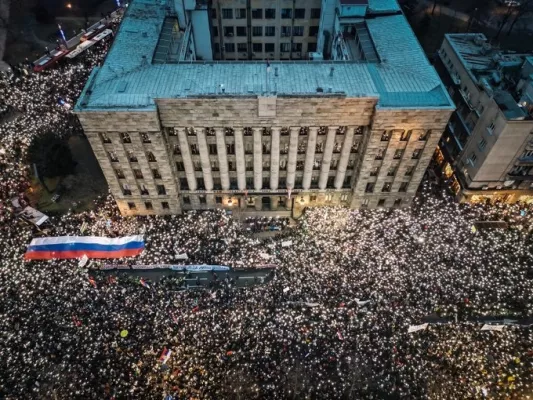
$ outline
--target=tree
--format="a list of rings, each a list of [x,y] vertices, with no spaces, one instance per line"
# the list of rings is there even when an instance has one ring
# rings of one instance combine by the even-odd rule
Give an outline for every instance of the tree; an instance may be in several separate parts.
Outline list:
[[[50,177],[65,176],[73,173],[76,165],[72,157],[72,154],[67,142],[52,132],[35,137],[29,147],[28,152],[28,159],[30,163],[35,163],[40,174],[44,177]]]
[[[516,11],[515,16],[507,32],[508,37],[509,36],[518,20],[530,13],[533,12],[533,0],[523,0],[519,7],[518,7]]]

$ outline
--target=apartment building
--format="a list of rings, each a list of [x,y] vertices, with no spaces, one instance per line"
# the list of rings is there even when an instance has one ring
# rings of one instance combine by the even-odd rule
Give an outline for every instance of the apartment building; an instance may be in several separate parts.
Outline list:
[[[119,207],[123,215],[146,214],[171,214],[193,209],[223,208],[234,213],[268,213],[297,216],[307,207],[326,205],[344,205],[350,207],[405,207],[411,203],[454,107],[439,77],[426,58],[396,2],[388,0],[359,1],[356,7],[349,0],[323,1],[321,27],[317,40],[325,50],[341,60],[314,61],[212,61],[198,60],[204,49],[194,20],[205,17],[208,3],[199,4],[184,17],[179,8],[170,11],[154,0],[135,0],[129,7],[104,64],[93,71],[79,99],[75,109]],[[351,37],[360,43],[364,33],[368,46],[356,53],[335,53],[340,40],[349,41],[330,5],[346,8],[345,13],[357,12],[359,27]],[[186,22],[173,42],[167,39],[170,27]],[[266,3],[284,5],[281,1],[249,3],[265,15]],[[313,7],[309,1],[304,15],[310,14]],[[293,11],[299,3],[293,0]],[[370,49],[377,57],[370,58]]]
[[[503,201],[508,202],[533,201],[533,60],[532,56],[493,48],[483,34],[447,34],[440,49],[436,66],[457,107],[457,111],[452,116],[440,143],[436,157],[442,168],[444,176],[449,179],[458,198],[464,201]]]
[[[321,11],[321,0],[214,0],[210,7],[211,33],[213,37],[214,48],[214,58],[222,60],[259,60],[263,59],[290,60],[300,60],[308,58],[308,53],[313,53],[317,51],[317,41]]]

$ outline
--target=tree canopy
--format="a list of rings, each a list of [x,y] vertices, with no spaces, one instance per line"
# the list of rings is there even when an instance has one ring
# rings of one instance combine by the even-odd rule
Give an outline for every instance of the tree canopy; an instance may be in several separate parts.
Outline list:
[[[28,152],[28,159],[32,164],[35,163],[40,174],[44,177],[50,177],[65,176],[73,173],[76,165],[72,157],[71,151],[66,140],[61,138],[52,132],[36,136],[29,147]]]

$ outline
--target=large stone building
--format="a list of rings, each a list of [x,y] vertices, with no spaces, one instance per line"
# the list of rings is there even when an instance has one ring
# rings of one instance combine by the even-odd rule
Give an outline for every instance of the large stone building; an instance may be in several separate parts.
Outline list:
[[[439,146],[437,157],[443,168],[444,175],[450,179],[459,199],[466,201],[533,201],[533,57],[529,54],[523,55],[492,48],[483,34],[448,34],[442,44],[436,66],[457,106]]]
[[[134,0],[128,9],[104,64],[93,71],[76,106],[76,111],[122,214],[180,213],[184,210],[220,207],[240,213],[272,213],[298,216],[306,206],[345,204],[353,208],[407,206],[412,200],[454,107],[437,74],[426,58],[396,2],[392,0],[322,0],[317,56],[308,61],[204,61],[216,54],[210,33],[198,31],[213,4],[209,2],[179,1],[174,8],[154,0]],[[298,4],[298,0],[280,0],[269,4]],[[325,54],[333,60],[318,61]]]

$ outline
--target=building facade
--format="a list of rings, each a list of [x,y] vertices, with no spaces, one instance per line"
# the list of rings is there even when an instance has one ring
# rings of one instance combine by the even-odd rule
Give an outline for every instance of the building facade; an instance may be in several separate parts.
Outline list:
[[[344,205],[354,208],[408,206],[412,201],[454,107],[438,76],[426,59],[397,4],[387,14],[375,13],[367,6],[362,22],[377,58],[372,61],[362,53],[354,60],[299,62],[214,62],[198,61],[153,63],[147,61],[160,44],[160,30],[170,18],[167,11],[152,0],[135,0],[130,7],[103,66],[94,70],[76,106],[76,111],[122,214],[170,214],[192,209],[224,208],[235,213],[269,213],[298,216],[307,206]]]
[[[493,49],[483,34],[448,34],[442,44],[436,66],[457,107],[446,129],[436,154],[437,160],[442,167],[444,176],[450,180],[453,188],[460,200],[476,202],[481,201],[533,201],[533,74],[533,56]]]

